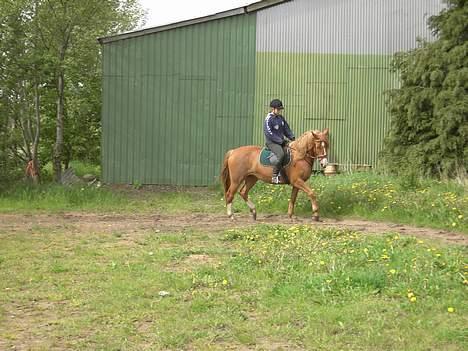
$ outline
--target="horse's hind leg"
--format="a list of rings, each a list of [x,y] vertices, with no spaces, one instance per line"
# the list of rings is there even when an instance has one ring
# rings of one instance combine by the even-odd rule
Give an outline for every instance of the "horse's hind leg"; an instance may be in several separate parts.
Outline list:
[[[240,181],[231,179],[231,183],[227,192],[226,193],[225,197],[227,208],[227,214],[232,220],[233,218],[232,203],[235,195],[239,187],[241,182]]]
[[[255,204],[248,198],[248,193],[250,190],[256,183],[258,179],[254,176],[253,175],[246,177],[244,186],[243,186],[239,192],[239,193],[246,203],[249,208],[252,215],[253,220],[256,220],[256,216],[257,216]]]

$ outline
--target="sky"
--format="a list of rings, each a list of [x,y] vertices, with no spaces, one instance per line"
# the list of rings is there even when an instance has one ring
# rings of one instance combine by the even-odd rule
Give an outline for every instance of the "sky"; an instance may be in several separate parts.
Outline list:
[[[152,27],[204,16],[247,5],[259,1],[257,0],[139,0],[142,6],[147,12],[147,19],[146,23],[142,28]]]

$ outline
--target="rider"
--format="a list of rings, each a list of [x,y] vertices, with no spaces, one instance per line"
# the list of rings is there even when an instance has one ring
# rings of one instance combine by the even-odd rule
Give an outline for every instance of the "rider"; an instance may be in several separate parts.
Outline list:
[[[274,164],[272,180],[272,184],[279,184],[280,180],[279,175],[282,167],[286,149],[287,142],[286,138],[294,142],[295,137],[284,117],[280,113],[284,108],[282,102],[276,98],[270,102],[271,112],[266,117],[264,123],[264,132],[266,140],[266,145],[276,156],[277,161],[272,163]]]

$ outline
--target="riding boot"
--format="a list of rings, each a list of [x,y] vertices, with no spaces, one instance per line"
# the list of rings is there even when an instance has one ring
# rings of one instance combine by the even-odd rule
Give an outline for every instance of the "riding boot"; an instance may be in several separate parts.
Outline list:
[[[280,177],[281,165],[278,165],[273,168],[272,181],[273,184],[280,184],[281,182]]]

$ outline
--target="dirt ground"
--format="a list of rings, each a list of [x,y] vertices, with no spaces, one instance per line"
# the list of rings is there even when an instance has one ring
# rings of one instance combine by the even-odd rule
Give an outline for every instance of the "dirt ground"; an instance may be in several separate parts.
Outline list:
[[[15,232],[34,231],[38,229],[65,230],[75,233],[91,232],[96,233],[123,232],[127,235],[148,230],[166,232],[174,232],[192,230],[200,230],[212,232],[221,231],[232,228],[248,227],[257,224],[312,225],[310,226],[347,228],[363,233],[394,233],[441,241],[447,243],[468,246],[468,236],[460,233],[456,233],[443,230],[420,228],[397,224],[359,220],[341,220],[325,219],[318,223],[304,217],[298,217],[291,219],[283,215],[260,215],[255,223],[248,214],[238,214],[234,220],[230,220],[225,215],[209,214],[160,215],[156,214],[107,214],[72,212],[49,214],[0,214],[0,232],[14,233]]]

